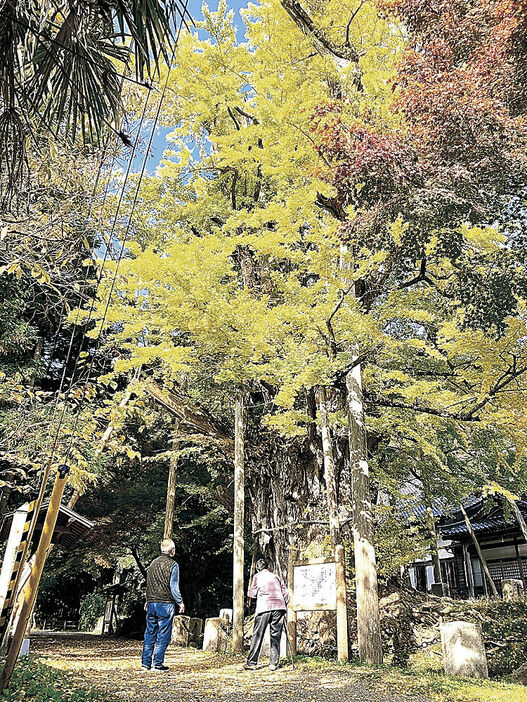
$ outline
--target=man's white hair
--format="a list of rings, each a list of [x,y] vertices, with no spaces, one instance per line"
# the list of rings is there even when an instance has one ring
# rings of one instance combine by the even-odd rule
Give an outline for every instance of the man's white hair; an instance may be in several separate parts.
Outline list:
[[[175,548],[175,544],[173,540],[171,539],[164,539],[161,543],[160,548],[161,546],[161,553],[165,555],[170,555],[173,550],[174,552]]]

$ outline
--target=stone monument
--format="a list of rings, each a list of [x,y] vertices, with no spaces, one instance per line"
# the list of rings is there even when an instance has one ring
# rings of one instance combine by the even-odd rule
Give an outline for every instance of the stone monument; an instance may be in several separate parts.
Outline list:
[[[519,579],[503,579],[501,585],[502,583],[502,595],[504,601],[511,601],[516,600],[523,599],[524,595],[524,588],[523,581]]]
[[[488,669],[486,655],[481,630],[479,624],[462,621],[443,623],[440,627],[443,657],[444,673],[463,677],[488,678]]]

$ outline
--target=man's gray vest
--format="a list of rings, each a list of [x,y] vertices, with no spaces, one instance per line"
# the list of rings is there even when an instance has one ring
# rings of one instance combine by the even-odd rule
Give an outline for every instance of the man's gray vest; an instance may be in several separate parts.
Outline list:
[[[146,598],[147,602],[171,603],[175,603],[170,587],[171,574],[176,560],[166,555],[161,555],[152,561],[147,570],[147,577]]]

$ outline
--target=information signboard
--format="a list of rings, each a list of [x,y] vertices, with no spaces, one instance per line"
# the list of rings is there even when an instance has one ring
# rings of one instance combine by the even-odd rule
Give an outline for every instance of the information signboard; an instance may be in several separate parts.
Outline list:
[[[288,604],[288,632],[293,656],[297,651],[297,612],[320,610],[336,610],[338,660],[344,662],[348,660],[348,644],[344,550],[341,544],[335,547],[335,554],[333,558],[320,558],[305,560],[297,560],[298,552],[292,548],[289,554],[288,569],[288,584],[290,597]]]
[[[334,562],[300,565],[295,565],[293,575],[293,592],[294,598],[293,605],[296,611],[309,610],[336,610],[336,569]]]

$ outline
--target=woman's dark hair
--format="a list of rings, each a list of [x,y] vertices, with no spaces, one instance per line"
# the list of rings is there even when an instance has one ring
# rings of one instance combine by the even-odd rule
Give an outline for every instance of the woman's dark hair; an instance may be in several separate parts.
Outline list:
[[[262,558],[258,560],[257,560],[255,565],[256,571],[257,572],[259,572],[265,569],[267,569],[267,562]]]

